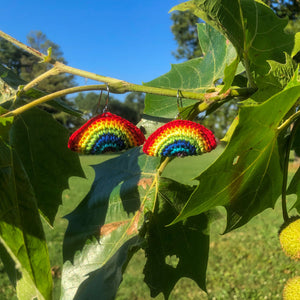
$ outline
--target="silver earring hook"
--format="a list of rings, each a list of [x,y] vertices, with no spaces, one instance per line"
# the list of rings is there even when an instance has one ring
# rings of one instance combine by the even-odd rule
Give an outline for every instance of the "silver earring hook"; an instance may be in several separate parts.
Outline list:
[[[103,113],[106,113],[108,111],[108,107],[109,93],[109,88],[108,84],[106,85],[107,89],[107,96],[105,106],[103,110]]]
[[[95,114],[98,114],[99,113],[100,105],[101,105],[102,93],[103,92],[101,89],[100,93],[97,105],[95,112]]]
[[[180,118],[181,119],[180,113],[180,109],[182,106],[182,100],[180,96],[180,91],[178,88],[177,93],[177,103],[178,113],[176,117],[176,119]]]

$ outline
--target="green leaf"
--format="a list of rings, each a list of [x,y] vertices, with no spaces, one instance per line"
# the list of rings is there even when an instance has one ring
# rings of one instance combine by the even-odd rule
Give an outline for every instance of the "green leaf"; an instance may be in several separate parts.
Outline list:
[[[223,93],[227,91],[231,86],[236,75],[240,60],[241,59],[237,56],[236,58],[231,64],[227,65],[225,69],[224,70],[224,80],[223,78],[224,85],[220,93]],[[242,70],[240,69],[238,73],[241,73]]]
[[[69,222],[64,241],[64,262],[62,285],[64,299],[72,299],[77,292],[80,285],[87,279],[87,275],[104,267],[106,272],[99,271],[102,276],[97,276],[100,287],[107,279],[108,273],[120,274],[115,268],[120,267],[111,262],[119,258],[111,258],[114,256],[125,255],[126,250],[118,250],[125,242],[138,234],[138,230],[144,219],[144,211],[153,210],[156,191],[156,169],[160,160],[156,158],[147,156],[141,152],[141,148],[135,148],[115,158],[98,165],[94,166],[95,174],[94,182],[88,194],[74,211],[66,217]],[[93,291],[94,295],[99,295],[99,290]],[[102,291],[100,293],[108,293],[109,291]],[[116,290],[109,292],[115,294]]]
[[[8,143],[9,137],[9,131],[11,127],[14,117],[10,117],[6,118],[5,117],[1,117],[1,115],[6,113],[8,111],[0,106],[0,136],[4,142]]]
[[[58,208],[61,203],[61,195],[64,189],[68,188],[68,179],[72,176],[84,176],[77,153],[71,152],[67,147],[69,135],[69,131],[60,124],[48,113],[39,109],[35,108],[16,116],[10,131],[10,143],[14,148],[18,154],[24,166],[34,190],[36,196],[39,209],[47,221],[52,225]]]
[[[115,299],[116,294],[120,284],[122,280],[123,274],[126,267],[133,254],[140,248],[140,240],[138,236],[134,236],[123,244],[111,258],[107,261],[105,265],[98,269],[87,274],[87,278],[81,283],[72,299],[76,300],[85,299],[98,299],[100,294],[102,300],[109,299]],[[69,271],[68,266],[72,272],[72,264],[68,261],[64,267],[64,273]],[[71,299],[67,291],[63,289],[62,299]],[[85,261],[80,263],[88,265],[90,256],[82,257]]]
[[[225,206],[228,212],[227,231],[234,229],[244,224],[257,214],[269,207],[273,207],[274,204],[281,192],[282,176],[282,169],[280,161],[281,153],[278,144],[278,134],[277,127],[286,114],[296,102],[300,94],[299,82],[298,86],[287,89],[277,94],[264,103],[254,106],[242,106],[239,113],[239,121],[232,135],[229,143],[220,158],[196,179],[200,181],[199,185],[191,196],[188,202],[180,214],[174,222],[186,219],[187,217],[199,214],[219,205]]]
[[[0,139],[0,197],[1,201],[0,210],[0,241],[3,247],[0,252],[1,258],[8,272],[12,282],[16,284],[17,294],[20,299],[28,300],[37,297],[40,299],[52,299],[52,281],[49,258],[43,229],[38,210],[34,193],[28,177],[19,159],[14,150]],[[15,268],[11,265],[13,260]]]
[[[226,38],[216,30],[206,24],[199,24],[198,27],[199,40],[204,40],[205,48],[207,51],[204,57],[190,60],[180,64],[172,65],[171,71],[144,85],[163,88],[170,88],[188,91],[203,93],[208,89],[214,87],[216,81],[224,77],[224,70],[226,66],[232,63],[236,57],[236,53],[232,45],[226,41]],[[178,112],[177,103],[177,99],[176,98],[147,94],[145,100],[145,113],[149,115],[170,118],[175,118]],[[193,105],[198,102],[194,100],[182,99],[183,107]]]
[[[166,300],[167,299],[178,280],[183,277],[189,278],[195,281],[201,289],[206,290],[205,283],[209,246],[208,219],[205,213],[195,217],[188,218],[185,222],[166,227],[166,225],[174,219],[185,203],[194,188],[165,178],[160,178],[158,195],[159,207],[155,214],[151,214],[148,218],[146,241],[144,246],[147,262],[144,269],[145,281],[149,287],[151,292],[151,296],[155,297],[162,292]]]
[[[260,79],[257,83],[258,88],[263,89],[271,89],[274,94],[278,92],[284,88],[290,81],[294,75],[295,74],[296,66],[295,61],[294,63],[292,59],[286,52],[285,54],[285,63],[281,63],[274,61],[267,61],[270,67],[270,69],[268,73]]]
[[[193,0],[174,7],[173,10],[177,9],[183,11],[188,9],[204,21],[218,30],[230,40],[236,49],[238,54],[249,67],[251,72],[254,72],[254,77],[259,81],[260,75],[264,75],[269,71],[268,60],[273,60],[279,62],[284,63],[284,52],[291,54],[296,52],[294,46],[296,37],[283,31],[287,24],[288,20],[277,17],[271,9],[261,1],[247,0],[213,0],[209,1],[203,0]]]
[[[225,142],[229,142],[235,129],[239,122],[239,120],[238,115],[237,118],[236,116],[230,126],[225,135],[222,139],[221,141]]]
[[[292,57],[296,56],[300,50],[300,32],[297,32],[295,35],[295,42],[293,50],[291,54]]]

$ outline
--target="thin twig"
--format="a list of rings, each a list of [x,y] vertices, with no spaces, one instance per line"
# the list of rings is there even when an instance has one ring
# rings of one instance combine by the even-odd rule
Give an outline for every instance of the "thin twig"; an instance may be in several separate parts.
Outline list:
[[[291,149],[295,136],[295,134],[300,124],[300,119],[297,119],[292,128],[290,135],[288,139],[285,155],[284,164],[283,175],[282,194],[282,212],[284,221],[286,222],[290,219],[289,218],[287,210],[287,205],[286,192],[288,177],[288,170],[290,153]]]
[[[277,129],[278,132],[280,132],[290,125],[292,122],[300,116],[300,111],[297,112],[292,115],[280,125]]]
[[[83,86],[70,88],[59,91],[42,97],[29,103],[22,106],[16,109],[1,115],[1,117],[9,117],[17,115],[22,113],[29,109],[46,102],[54,99],[60,97],[70,94],[84,91],[99,90],[106,90],[106,85],[90,85],[86,86]]]
[[[57,75],[61,72],[54,67],[34,79],[30,82],[24,86],[20,92],[21,93],[27,91],[32,88],[45,79],[49,77],[55,75]]]

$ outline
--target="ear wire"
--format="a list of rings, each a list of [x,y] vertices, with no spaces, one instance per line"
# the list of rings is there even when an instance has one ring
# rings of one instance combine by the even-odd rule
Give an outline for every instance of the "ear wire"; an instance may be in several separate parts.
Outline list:
[[[181,119],[180,113],[180,109],[183,105],[182,104],[182,98],[180,96],[180,91],[178,88],[177,93],[177,103],[178,113],[176,117],[176,119]]]
[[[95,112],[97,115],[99,112],[101,101],[103,91],[101,89],[100,94],[97,105]]]
[[[109,95],[109,87],[110,86],[106,85],[107,89],[107,96],[105,106],[103,110],[103,113],[106,113],[108,111],[108,107]]]

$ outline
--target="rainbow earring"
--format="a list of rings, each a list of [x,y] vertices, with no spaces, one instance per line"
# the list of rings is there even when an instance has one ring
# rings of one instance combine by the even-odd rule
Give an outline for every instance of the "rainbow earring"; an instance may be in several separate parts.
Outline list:
[[[193,155],[199,155],[210,151],[216,148],[216,141],[213,133],[202,125],[192,121],[179,119],[177,119],[167,123],[152,133],[148,138],[143,146],[143,152],[151,156],[165,157],[176,156],[181,157]],[[177,96],[177,103],[179,108],[179,101],[181,101],[178,89]],[[179,112],[177,118],[180,117]]]
[[[109,88],[107,85],[107,92],[108,92],[105,106],[103,113],[92,118],[70,136],[68,144],[68,148],[76,152],[84,154],[102,154],[108,152],[117,152],[142,145],[145,141],[144,135],[140,129],[130,122],[123,118],[109,112],[108,111]],[[101,99],[102,92],[99,98]]]

